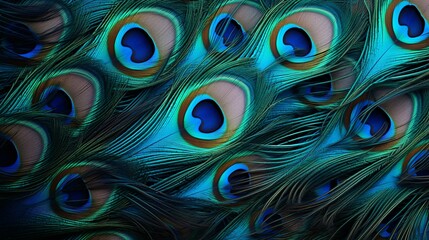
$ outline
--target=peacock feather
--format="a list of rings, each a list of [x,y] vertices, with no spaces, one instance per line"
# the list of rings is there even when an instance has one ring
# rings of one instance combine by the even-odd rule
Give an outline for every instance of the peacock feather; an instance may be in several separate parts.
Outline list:
[[[70,240],[125,239],[376,239],[419,240],[429,239],[429,34],[429,2],[425,0],[166,0],[24,0],[16,1],[0,0],[0,239],[66,239]]]

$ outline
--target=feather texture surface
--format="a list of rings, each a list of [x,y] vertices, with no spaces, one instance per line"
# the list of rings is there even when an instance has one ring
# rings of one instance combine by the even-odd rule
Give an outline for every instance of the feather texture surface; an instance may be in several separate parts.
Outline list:
[[[0,239],[220,239],[340,239],[368,239],[425,240],[429,237],[429,0],[167,0],[0,0]]]

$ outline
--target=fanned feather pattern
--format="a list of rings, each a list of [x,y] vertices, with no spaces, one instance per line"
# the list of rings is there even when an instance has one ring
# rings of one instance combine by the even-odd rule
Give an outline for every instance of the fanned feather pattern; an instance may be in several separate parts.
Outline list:
[[[219,1],[201,0],[30,0],[14,1],[0,0],[0,239],[127,239],[375,239],[420,240],[429,239],[429,3],[425,0],[223,0]]]

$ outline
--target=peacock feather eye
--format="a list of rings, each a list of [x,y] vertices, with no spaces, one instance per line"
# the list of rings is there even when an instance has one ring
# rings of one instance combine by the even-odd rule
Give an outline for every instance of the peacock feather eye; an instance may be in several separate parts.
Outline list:
[[[397,212],[400,211],[396,208],[395,208],[384,218],[377,228],[377,235],[376,239],[398,239],[398,231],[400,227],[399,222],[400,224],[400,216],[394,216],[399,213]]]
[[[0,239],[74,239],[85,240],[172,239],[405,239],[429,239],[429,129],[429,0],[139,0],[0,0]]]
[[[5,42],[4,44],[7,49],[12,52],[22,57],[27,58],[33,58],[39,54],[42,48],[42,44],[40,42],[39,38],[27,25],[17,22],[13,22],[8,24],[5,38]]]
[[[390,0],[376,3],[373,12],[373,18],[368,37],[367,36],[363,55],[362,53],[361,73],[357,82],[383,82],[387,80],[384,76],[389,73],[388,69],[393,69],[402,65],[406,65],[423,59],[427,54],[429,43],[429,25],[428,23],[429,11],[427,7],[427,1],[423,0],[412,0],[408,1],[402,0]],[[413,76],[420,71],[414,71]]]
[[[411,151],[405,158],[403,162],[402,167],[403,172],[407,172],[408,175],[418,177],[425,177],[429,176],[429,171],[428,167],[429,159],[429,151],[427,147],[428,146],[420,146]]]
[[[41,105],[41,110],[66,116],[65,124],[71,124],[75,126],[85,121],[88,116],[93,113],[99,98],[99,91],[100,87],[95,76],[94,76],[88,72],[77,70],[72,70],[58,75],[43,82],[37,87],[32,100],[33,105]]]
[[[149,77],[155,75],[166,62],[169,58],[175,48],[180,29],[178,29],[175,18],[170,13],[160,10],[148,10],[138,12],[127,17],[119,19],[114,23],[108,35],[107,42],[108,53],[112,63],[117,69],[123,73],[133,77],[140,78]]]
[[[283,228],[283,217],[278,213],[277,213],[275,209],[271,207],[263,211],[259,211],[255,213],[251,219],[250,226],[251,231],[260,235],[266,236],[267,235],[272,235],[281,232]]]
[[[6,24],[3,40],[0,44],[1,44],[3,48],[14,56],[18,57],[20,61],[11,61],[19,65],[26,62],[24,60],[40,61],[44,59],[50,51],[52,51],[60,40],[65,31],[64,32],[64,27],[67,21],[67,16],[58,5],[57,7],[48,10],[44,16],[41,16],[35,20],[27,21],[23,20],[22,22],[13,21]]]
[[[298,70],[305,70],[315,67],[327,54],[338,34],[338,25],[334,16],[331,12],[318,8],[302,8],[294,11],[277,23],[272,32],[270,38],[270,45],[271,51],[275,58],[281,58],[285,60],[281,63],[286,67]]]
[[[71,98],[67,93],[65,90],[58,86],[51,86],[44,90],[40,98],[46,100],[46,105],[44,105],[42,109],[53,113],[61,114],[73,117],[75,116],[75,110],[74,105]]]
[[[314,192],[318,198],[319,199],[323,199],[328,196],[329,193],[341,183],[341,180],[339,179],[334,179],[316,188]]]
[[[212,49],[219,52],[236,48],[242,44],[248,37],[249,32],[255,27],[262,15],[261,11],[255,6],[244,3],[245,4],[232,3],[219,8],[217,12],[211,16],[209,18],[203,32],[203,36],[202,36],[204,45],[207,50]]]
[[[14,180],[17,178],[29,173],[33,168],[43,157],[46,152],[47,142],[47,137],[44,131],[35,125],[25,122],[8,125],[0,125],[0,176]]]
[[[427,1],[423,0],[411,0],[407,1],[401,0],[394,0],[389,6],[386,13],[386,25],[389,35],[396,44],[402,47],[413,50],[418,50],[429,46],[429,10],[427,6]]]
[[[91,216],[101,208],[107,201],[112,193],[112,189],[111,186],[107,186],[100,181],[95,174],[95,170],[89,167],[73,167],[75,168],[70,168],[59,173],[52,182],[50,188],[50,195],[53,199],[52,203],[52,207],[57,214],[62,217],[75,220]]]
[[[371,96],[365,96],[360,98],[350,105],[346,113],[345,122],[346,129],[352,129],[356,135],[355,140],[374,140],[378,143],[374,150],[381,150],[394,145],[398,141],[403,137],[408,129],[410,123],[413,116],[415,102],[411,95],[402,95],[394,97],[379,104],[375,102],[387,94],[387,90],[378,90]]]
[[[387,224],[384,223],[380,224],[379,229],[379,239],[391,239],[394,235],[397,223],[396,222],[392,222]],[[397,238],[392,238],[394,239],[396,239]]]
[[[91,197],[88,189],[85,183],[80,175],[76,174],[71,174],[64,177],[61,182],[57,188],[57,193],[56,197],[60,207],[62,210],[73,213],[77,212],[78,213],[82,211],[86,211],[90,207],[91,203]]]
[[[323,74],[304,81],[296,86],[296,91],[300,97],[302,101],[310,105],[325,105],[339,100],[345,96],[346,91],[350,89],[356,78],[356,75],[353,70],[354,65],[350,61],[346,61],[343,65],[329,73]]]
[[[425,212],[420,209],[420,212],[416,214],[410,214],[404,209],[404,205],[401,204],[392,209],[377,227],[377,234],[374,239],[380,240],[387,239],[425,239],[427,235],[427,212]],[[407,220],[413,219],[412,226],[408,225]],[[404,231],[408,231],[406,237],[404,237]]]
[[[249,194],[254,186],[261,182],[263,178],[263,159],[257,156],[246,156],[233,159],[220,166],[216,173],[214,177],[213,184],[213,192],[215,197],[220,201],[224,201],[241,199]]]
[[[226,78],[211,83],[201,87],[189,94],[187,98],[182,103],[179,112],[179,116],[178,120],[180,132],[184,139],[195,146],[206,148],[212,148],[227,141],[234,136],[235,131],[241,126],[249,104],[249,91],[248,87],[241,83],[230,81]]]
[[[362,131],[357,132],[358,136],[364,139],[370,138],[380,134],[381,140],[385,140],[393,137],[394,131],[393,133],[394,127],[393,129],[394,124],[393,121],[385,110],[378,106],[372,110],[367,117],[363,116],[357,117],[358,124],[366,126],[367,127],[361,130]],[[353,112],[352,111],[352,116],[355,116],[360,113],[365,111],[372,104],[374,104],[374,102],[367,101],[369,102],[364,102],[355,108]]]
[[[20,158],[18,150],[16,146],[10,136],[8,136],[1,134],[0,137],[0,142],[1,150],[2,154],[0,158],[0,165],[1,169],[5,172],[15,172],[19,166]]]

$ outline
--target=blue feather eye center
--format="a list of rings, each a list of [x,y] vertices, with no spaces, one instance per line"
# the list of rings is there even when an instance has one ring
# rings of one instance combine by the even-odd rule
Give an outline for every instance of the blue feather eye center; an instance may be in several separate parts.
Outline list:
[[[316,97],[323,97],[329,94],[329,92],[331,89],[331,85],[328,81],[328,83],[315,84],[315,85],[309,87],[308,89],[308,93],[311,94]]]
[[[114,37],[113,50],[114,55],[110,56],[115,64],[119,63],[121,64],[116,66],[122,71],[144,71],[155,67],[160,59],[160,51],[157,44],[160,40],[155,39],[152,35],[153,33],[143,26],[136,22],[130,22],[123,25]],[[147,76],[143,72],[143,76]]]
[[[388,238],[391,237],[394,230],[396,226],[392,224],[387,225],[383,224],[381,224],[380,227],[383,228],[381,232],[380,231],[380,236],[384,238]]]
[[[19,153],[17,148],[12,139],[6,135],[0,134],[0,169],[6,172],[14,172],[18,166],[19,164]]]
[[[340,28],[336,17],[332,12],[325,9],[317,8],[308,8],[304,7],[293,11],[275,24],[269,39],[269,47],[274,58],[280,60],[282,65],[288,68],[298,70],[306,70],[314,67],[321,63],[324,58],[328,55],[332,48],[331,46],[336,44]]]
[[[238,82],[233,83],[229,81],[228,77],[224,77],[228,80],[218,80],[206,85],[197,87],[195,90],[186,94],[187,97],[182,100],[177,114],[178,128],[183,139],[194,146],[208,148],[212,148],[232,139],[235,133],[240,127],[243,122],[243,118],[245,118],[249,100],[249,89],[245,85]]]
[[[316,195],[320,198],[318,199],[322,199],[326,197],[326,194],[336,187],[337,187],[340,182],[338,179],[334,179],[319,187],[315,190]]]
[[[358,136],[364,139],[368,139],[376,137],[380,140],[386,140],[391,139],[394,135],[395,128],[394,123],[389,114],[383,109],[379,106],[371,107],[371,109],[368,109],[373,102],[369,101],[363,101],[365,102],[358,103],[353,110],[351,116],[352,121],[356,121],[358,132],[357,131]]]
[[[32,31],[24,24],[16,22],[9,24],[7,33],[5,33],[6,47],[13,52],[23,57],[27,58],[31,58],[35,56],[39,53],[41,49],[41,45],[39,44],[39,40],[36,34]]]
[[[274,212],[274,209],[270,208],[266,210],[257,218],[255,225],[256,229],[259,233],[266,234],[273,234],[279,232],[283,229],[282,224],[282,216]]]
[[[75,116],[75,111],[73,102],[70,96],[66,93],[64,89],[61,88],[56,86],[52,86],[47,88],[42,95],[42,98],[46,103],[43,108],[43,110],[49,111],[53,113],[61,114],[73,117]]]
[[[220,192],[224,198],[229,199],[235,199],[239,197],[243,197],[246,193],[249,188],[251,181],[251,176],[249,172],[249,168],[246,164],[242,163],[236,163],[226,169],[222,174],[219,180],[219,188]]]
[[[388,30],[392,37],[395,42],[401,46],[406,47],[411,47],[411,49],[419,49],[427,46],[427,42],[425,43],[429,38],[429,24],[427,20],[425,14],[424,16],[420,10],[421,6],[413,4],[407,1],[402,1],[394,7],[392,15],[392,20],[391,24],[387,24]],[[413,46],[419,43],[424,43],[424,46]]]
[[[186,111],[184,117],[184,127],[188,134],[193,137],[198,139],[209,140],[213,140],[221,138],[227,129],[227,121],[225,115],[217,101],[210,96],[206,94],[202,94],[196,96],[191,102]]]
[[[383,135],[387,133],[391,126],[390,125],[390,118],[386,112],[382,109],[380,107],[376,107],[371,111],[369,115],[365,121],[365,124],[370,126],[370,134],[373,136],[379,134]],[[366,110],[368,106],[365,106],[362,110],[362,112]],[[362,122],[364,120],[362,116],[361,118]]]
[[[408,27],[408,36],[411,37],[417,37],[423,34],[425,26],[425,21],[420,12],[415,6],[411,5],[407,5],[400,11],[399,18],[399,23],[400,25]]]
[[[426,166],[429,166],[427,163],[429,160],[429,151],[427,150],[424,150],[417,152],[410,160],[408,164],[408,173],[413,176],[429,176],[429,168]],[[421,168],[423,164],[424,168]],[[416,166],[421,165],[418,167]]]
[[[397,228],[399,221],[400,220],[396,219],[387,223],[385,222],[380,224],[378,228],[380,237],[384,238],[388,238],[392,237],[393,233],[394,233],[396,228]]]
[[[299,88],[299,93],[305,97],[308,101],[315,102],[322,102],[330,100],[333,95],[333,91],[332,78],[330,74],[326,74],[321,76],[313,78],[309,80],[304,83],[305,85]]]
[[[80,211],[83,207],[84,210],[90,206],[91,202],[91,197],[90,192],[81,176],[78,174],[71,174],[64,177],[60,183],[57,192],[57,198],[59,199],[60,205],[64,210],[68,210],[73,212],[76,211]]]
[[[224,18],[218,22],[215,28],[215,33],[223,39],[223,44],[227,47],[231,46],[232,47],[236,46],[243,41],[244,35],[244,34],[243,30],[241,26],[235,19],[231,18]]]
[[[247,35],[245,30],[238,20],[234,18],[228,13],[222,13],[213,18],[209,26],[206,31],[207,31],[203,37],[203,41],[207,49],[211,48],[219,52],[225,51],[229,48],[235,48],[239,46],[245,39]]]
[[[295,27],[294,27],[287,29],[283,36],[283,44],[286,45],[290,45],[293,49],[294,55],[298,57],[302,57],[307,56],[310,52],[312,48],[312,41],[308,34],[303,30],[303,29]]]
[[[310,34],[303,28],[295,24],[289,23],[280,28],[277,34],[275,44],[276,51],[278,55],[284,58],[288,62],[298,64],[307,63],[315,60],[317,52],[316,46]]]
[[[249,188],[250,182],[250,173],[246,170],[244,170],[240,169],[233,172],[228,178],[228,180],[231,186],[231,191],[230,189],[231,194],[239,196],[240,195],[242,195],[245,190]]]
[[[124,35],[122,39],[121,43],[124,47],[128,47],[132,51],[131,60],[136,63],[142,63],[147,61],[152,58],[155,53],[155,45],[152,39],[149,35],[144,29],[140,28],[130,28]]]
[[[216,102],[210,99],[206,99],[198,103],[194,108],[191,115],[201,120],[201,123],[199,129],[202,133],[212,133],[220,129],[224,123],[224,117],[222,111],[219,106]]]

